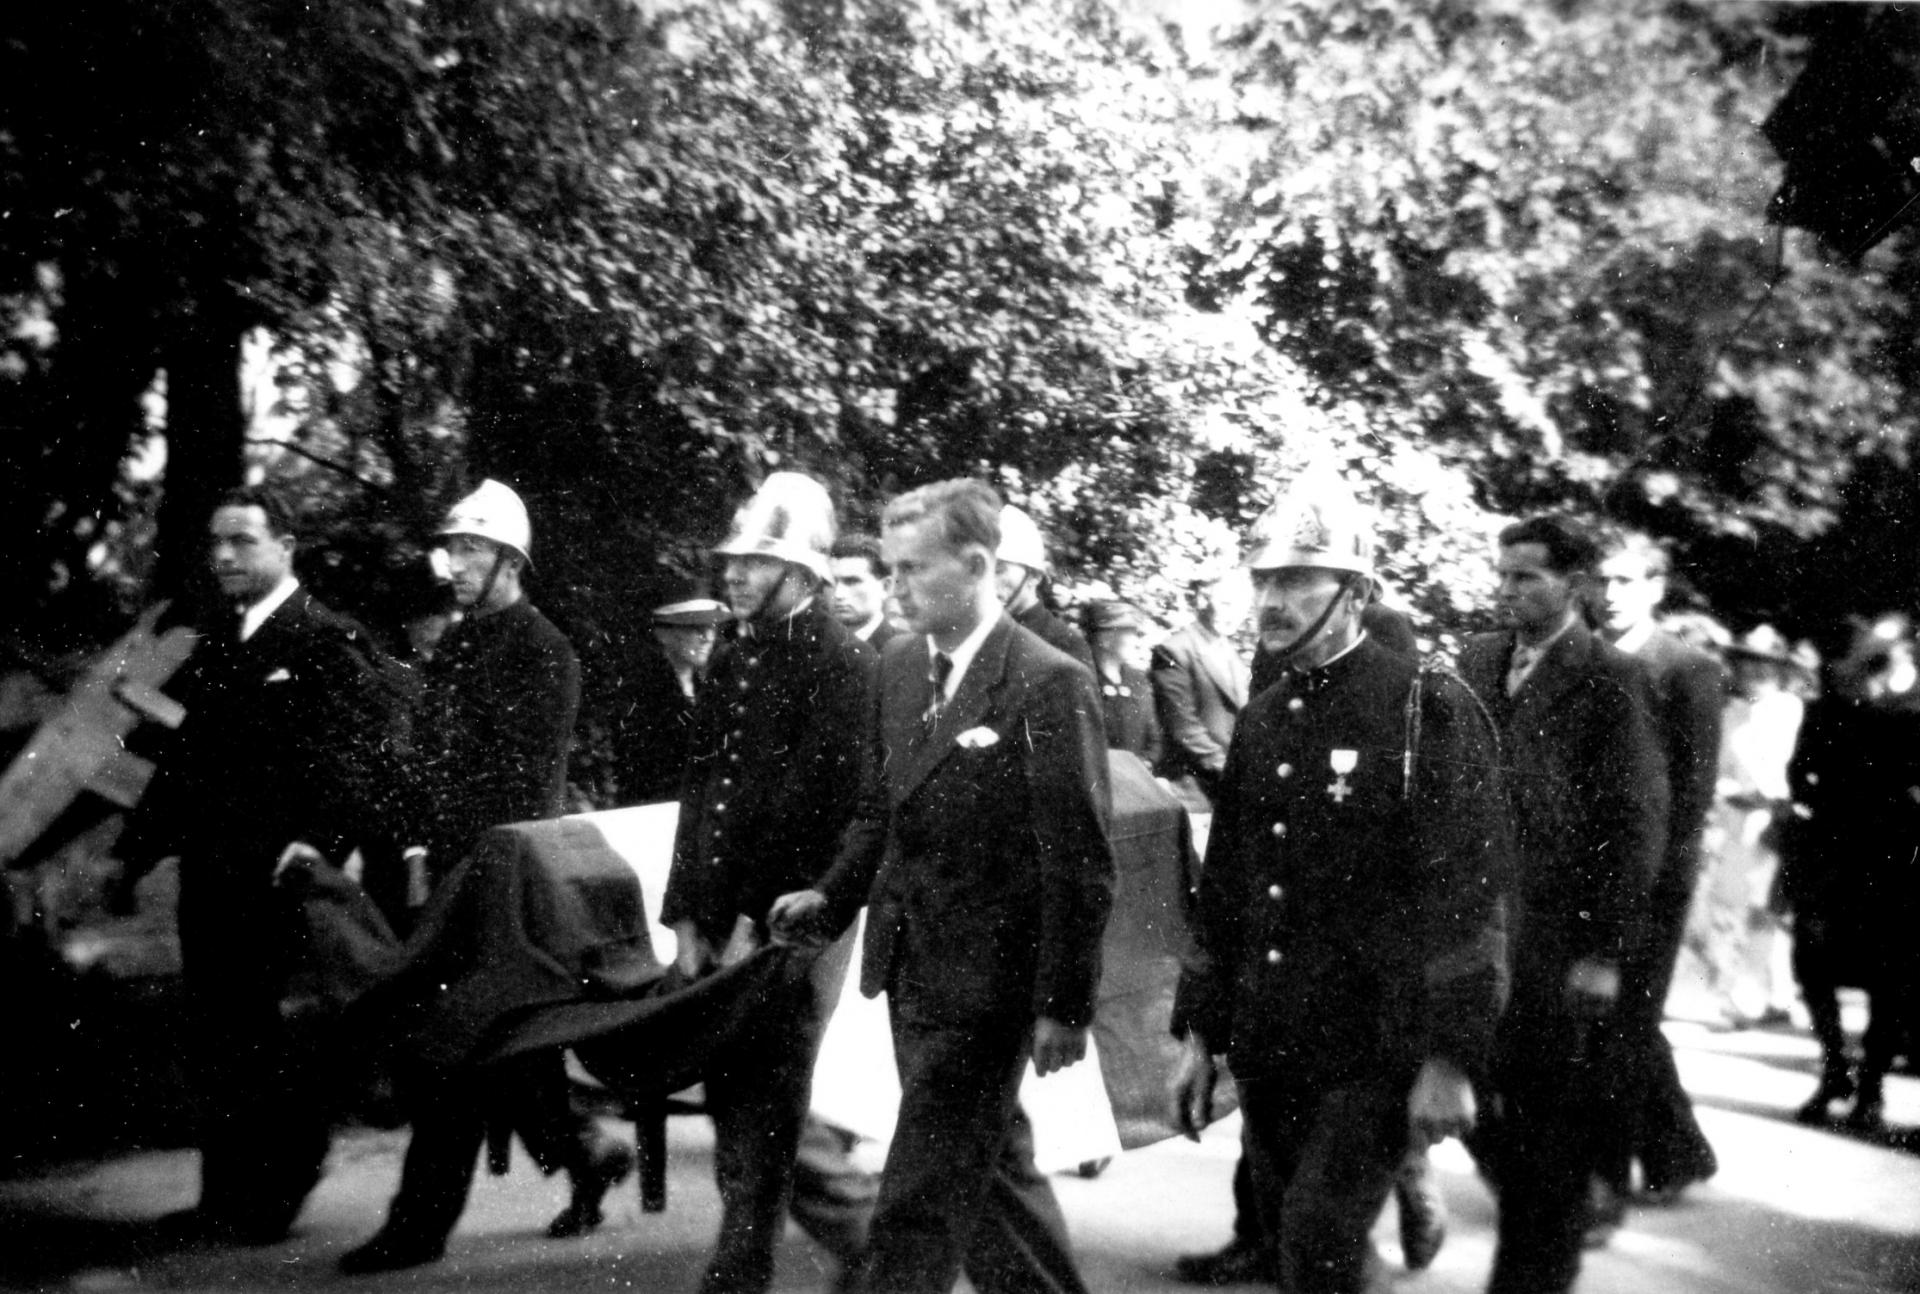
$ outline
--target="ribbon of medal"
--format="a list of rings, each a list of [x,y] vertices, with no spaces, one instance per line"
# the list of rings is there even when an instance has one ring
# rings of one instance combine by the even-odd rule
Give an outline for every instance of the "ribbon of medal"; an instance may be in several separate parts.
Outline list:
[[[1357,768],[1358,751],[1350,749],[1335,749],[1330,752],[1330,766],[1335,774],[1335,780],[1327,788],[1328,794],[1339,804],[1343,805],[1346,798],[1354,792],[1346,777]]]

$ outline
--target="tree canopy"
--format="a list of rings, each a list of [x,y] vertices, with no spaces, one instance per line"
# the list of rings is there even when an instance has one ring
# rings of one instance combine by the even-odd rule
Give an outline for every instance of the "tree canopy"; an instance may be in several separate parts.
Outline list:
[[[297,8],[239,0],[79,0],[23,13],[0,53],[0,301],[11,324],[0,360],[0,463],[17,497],[0,540],[11,603],[40,615],[189,587],[206,505],[253,462],[299,484],[315,529],[310,577],[365,614],[393,611],[440,509],[482,474],[513,482],[537,516],[541,596],[586,646],[622,632],[668,571],[694,571],[734,505],[769,467],[800,466],[832,482],[849,524],[870,523],[880,497],[938,475],[984,472],[1048,524],[1069,583],[1106,587],[1171,613],[1182,582],[1218,564],[1285,476],[1311,456],[1333,456],[1381,505],[1392,578],[1440,626],[1465,624],[1482,597],[1484,539],[1494,516],[1557,506],[1613,516],[1675,538],[1729,618],[1829,614],[1832,594],[1778,575],[1865,523],[1847,493],[1897,499],[1911,436],[1913,278],[1903,234],[1861,264],[1763,223],[1780,167],[1757,130],[1820,34],[1813,19],[1760,5],[1449,3],[1284,0],[1215,33],[1166,26],[1146,1],[856,0],[638,6],[625,0],[321,0]],[[285,398],[277,421],[247,415],[236,375],[247,336],[270,337]],[[1912,577],[1874,595],[1913,601]]]

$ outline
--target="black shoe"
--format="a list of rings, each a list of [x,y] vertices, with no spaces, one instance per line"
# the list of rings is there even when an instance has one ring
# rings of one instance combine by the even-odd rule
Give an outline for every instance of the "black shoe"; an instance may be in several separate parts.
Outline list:
[[[1212,1253],[1180,1256],[1174,1264],[1174,1276],[1183,1283],[1216,1286],[1244,1284],[1273,1284],[1277,1277],[1276,1263],[1270,1250],[1235,1239],[1223,1249]]]
[[[1447,1233],[1447,1214],[1436,1176],[1429,1159],[1424,1154],[1404,1164],[1395,1184],[1401,1250],[1407,1271],[1421,1272],[1431,1265],[1444,1243]]]
[[[436,1262],[444,1256],[445,1238],[426,1236],[389,1225],[364,1244],[343,1256],[338,1265],[340,1272],[351,1275],[368,1274],[414,1267]]]
[[[549,1238],[564,1239],[590,1233],[604,1222],[602,1203],[606,1193],[632,1173],[636,1163],[634,1151],[620,1142],[609,1139],[599,1145],[587,1166],[573,1174],[572,1196],[567,1207],[550,1222],[548,1229]]]
[[[1678,1201],[1686,1188],[1709,1179],[1718,1171],[1717,1158],[1709,1145],[1702,1141],[1689,1154],[1673,1163],[1647,1170],[1640,1202],[1657,1206],[1670,1205]]]
[[[1595,1177],[1590,1183],[1583,1237],[1583,1247],[1592,1250],[1606,1247],[1624,1222],[1626,1208],[1625,1197],[1609,1185]]]
[[[1854,1095],[1855,1085],[1850,1072],[1844,1069],[1825,1071],[1815,1092],[1795,1113],[1796,1120],[1804,1124],[1817,1125],[1825,1123],[1829,1115],[1829,1106],[1832,1102],[1846,1099]]]
[[[1844,1126],[1851,1131],[1861,1133],[1877,1134],[1885,1131],[1883,1085],[1877,1077],[1869,1076],[1861,1080],[1856,1100],[1844,1119]]]

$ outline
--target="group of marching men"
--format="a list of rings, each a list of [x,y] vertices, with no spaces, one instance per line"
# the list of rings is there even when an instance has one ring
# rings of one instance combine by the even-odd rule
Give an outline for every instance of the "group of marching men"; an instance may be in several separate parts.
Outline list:
[[[1500,1204],[1493,1294],[1570,1289],[1602,1199],[1671,1195],[1715,1171],[1657,1025],[1697,865],[1699,760],[1681,719],[1691,658],[1663,668],[1664,635],[1635,629],[1621,651],[1582,614],[1594,576],[1621,551],[1560,517],[1520,521],[1499,535],[1497,605],[1506,628],[1472,638],[1448,670],[1382,618],[1372,518],[1333,472],[1308,470],[1255,522],[1246,547],[1261,665],[1220,761],[1198,761],[1213,816],[1172,1028],[1185,1043],[1176,1118],[1195,1137],[1210,1119],[1221,1065],[1234,1078],[1244,1125],[1233,1245],[1181,1264],[1191,1280],[1272,1282],[1285,1291],[1360,1291],[1385,1280],[1368,1232],[1397,1184],[1420,1178],[1428,1144],[1461,1134]],[[1017,545],[1032,522],[977,480],[940,481],[892,499],[881,518],[880,553],[901,631],[880,646],[835,615],[835,509],[817,480],[782,471],[763,483],[717,550],[730,620],[723,647],[680,680],[685,728],[659,733],[681,758],[679,826],[662,914],[691,980],[759,954],[781,959],[773,988],[703,1075],[723,1212],[703,1291],[765,1291],[788,1210],[838,1258],[843,1289],[948,1294],[963,1269],[981,1292],[1085,1289],[1016,1093],[1029,1062],[1043,1076],[1085,1056],[1114,881],[1106,734],[1098,675],[1058,632]],[[189,715],[121,849],[134,864],[179,855],[181,946],[207,1095],[200,1204],[169,1223],[191,1236],[256,1245],[284,1238],[322,1170],[334,1106],[282,1012],[287,916],[274,874],[293,855],[354,871],[402,911],[417,907],[487,828],[559,813],[580,681],[571,646],[526,597],[532,533],[522,501],[491,480],[453,509],[440,534],[458,617],[400,696],[362,630],[312,599],[294,578],[292,518],[271,492],[232,493],[211,517],[211,571],[235,615],[207,628],[182,688]],[[412,1138],[386,1226],[341,1262],[365,1273],[437,1260],[462,1210],[486,1126],[502,1112],[544,1169],[567,1171],[574,1193],[553,1234],[588,1231],[633,1156],[571,1105],[562,1053],[551,1050],[450,1079],[409,1101]],[[808,1113],[811,1071],[860,909],[867,910],[860,988],[887,994],[903,1102],[876,1197],[847,1186],[846,1143]],[[662,625],[708,639],[718,603],[668,607]]]

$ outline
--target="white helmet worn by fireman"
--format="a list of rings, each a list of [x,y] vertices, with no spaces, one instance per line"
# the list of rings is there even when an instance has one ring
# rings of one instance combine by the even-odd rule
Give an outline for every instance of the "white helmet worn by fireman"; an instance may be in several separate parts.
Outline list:
[[[470,535],[490,540],[517,553],[531,567],[531,528],[528,511],[520,498],[510,487],[490,477],[452,507],[438,533],[443,536]]]
[[[780,471],[769,475],[746,505],[736,512],[729,538],[714,551],[727,556],[759,555],[776,558],[805,568],[821,581],[831,580],[830,552],[835,536],[834,508],[828,492],[818,480],[796,472]]]
[[[1375,539],[1372,514],[1329,465],[1314,465],[1303,471],[1252,525],[1245,566],[1254,571],[1294,567],[1310,567],[1358,575],[1374,586]]]
[[[1045,543],[1037,525],[1025,511],[1011,504],[1004,506],[999,515],[1001,538],[996,554],[996,561],[1018,564],[1038,574],[1047,574],[1050,569]]]

